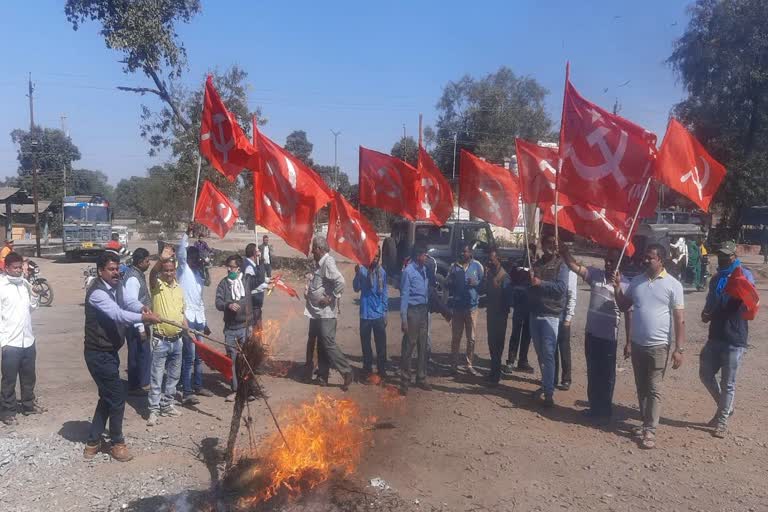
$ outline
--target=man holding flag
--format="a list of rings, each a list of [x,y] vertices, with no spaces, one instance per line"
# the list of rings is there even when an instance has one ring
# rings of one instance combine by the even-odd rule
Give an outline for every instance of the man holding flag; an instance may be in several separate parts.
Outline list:
[[[717,252],[718,260],[718,273],[710,280],[709,290],[701,317],[702,321],[709,324],[708,339],[700,354],[700,379],[717,404],[717,412],[708,425],[714,427],[713,436],[723,439],[726,435],[728,418],[733,414],[733,405],[737,372],[748,345],[748,321],[744,317],[745,304],[740,297],[732,295],[726,291],[727,284],[736,269],[740,270],[746,280],[754,286],[754,279],[752,273],[741,265],[740,261],[736,256],[736,243],[729,241],[723,244]],[[716,375],[720,370],[720,383],[717,382]]]

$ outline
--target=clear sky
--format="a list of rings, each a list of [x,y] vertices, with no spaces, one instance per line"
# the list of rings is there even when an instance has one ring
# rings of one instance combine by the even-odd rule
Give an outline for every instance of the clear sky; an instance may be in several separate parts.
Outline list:
[[[490,1],[391,1],[387,2],[315,1],[270,2],[261,0],[202,0],[203,11],[179,32],[189,53],[189,69],[182,82],[191,87],[202,86],[206,70],[237,64],[249,72],[251,107],[260,105],[269,122],[262,131],[281,144],[292,130],[305,129],[314,145],[313,159],[321,164],[333,165],[333,130],[339,131],[339,164],[356,182],[359,145],[387,152],[404,131],[415,135],[420,111],[429,126],[436,118],[435,105],[445,84],[466,74],[482,76],[506,65],[518,74],[532,76],[550,91],[546,105],[553,121],[559,123],[565,62],[570,59],[573,83],[586,98],[610,110],[617,98],[622,106],[622,115],[662,136],[670,109],[684,94],[666,60],[687,24],[686,0],[652,0],[632,2],[610,0]],[[31,71],[35,85],[35,122],[45,126],[60,127],[62,114],[72,138],[84,157],[74,166],[104,171],[113,184],[130,175],[143,175],[148,167],[163,160],[147,156],[148,147],[138,130],[141,103],[156,106],[155,99],[115,90],[115,85],[152,85],[141,75],[123,75],[117,53],[107,49],[93,22],[75,32],[66,20],[61,0],[5,1],[0,29],[0,45],[4,50],[0,92],[3,98],[0,119],[0,176],[16,175],[16,150],[8,135],[13,128],[29,128],[26,77]]]

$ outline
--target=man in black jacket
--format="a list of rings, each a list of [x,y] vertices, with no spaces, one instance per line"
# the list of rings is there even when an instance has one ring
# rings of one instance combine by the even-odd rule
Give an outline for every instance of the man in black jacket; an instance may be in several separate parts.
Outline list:
[[[101,448],[102,437],[108,420],[111,444],[110,455],[118,461],[125,462],[133,458],[126,446],[122,430],[125,402],[125,391],[120,375],[120,364],[118,352],[123,344],[126,327],[139,323],[150,324],[160,323],[160,318],[137,300],[124,300],[120,278],[120,258],[116,253],[105,251],[99,258],[97,262],[98,279],[91,285],[86,296],[85,307],[85,319],[84,356],[87,367],[98,388],[99,400],[93,417],[90,431],[84,451],[84,458],[91,459],[97,455]]]
[[[718,251],[718,272],[710,281],[709,289],[704,309],[701,315],[702,321],[709,324],[708,340],[700,354],[700,379],[712,396],[717,405],[717,412],[708,425],[714,427],[713,436],[723,439],[727,432],[727,420],[733,413],[733,402],[735,394],[736,375],[742,358],[748,347],[748,321],[742,317],[743,309],[742,301],[725,293],[725,287],[732,272],[742,264],[736,257],[736,244],[730,241],[724,243]],[[747,269],[740,267],[747,280],[754,284],[753,274]],[[719,384],[716,375],[719,370],[721,374]]]

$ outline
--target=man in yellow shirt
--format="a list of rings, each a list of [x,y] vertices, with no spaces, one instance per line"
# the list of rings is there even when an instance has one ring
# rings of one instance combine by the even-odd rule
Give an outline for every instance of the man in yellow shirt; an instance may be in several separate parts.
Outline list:
[[[160,416],[173,417],[181,416],[181,412],[173,406],[174,399],[181,372],[182,348],[182,328],[166,323],[159,323],[154,329],[152,342],[153,346],[149,400],[149,417],[146,425],[152,426],[156,425]],[[176,280],[176,263],[173,257],[172,247],[166,246],[160,256],[159,260],[151,270],[149,279],[153,310],[159,317],[182,325],[187,326],[184,314],[184,299],[183,292]],[[167,371],[164,384],[163,379]]]

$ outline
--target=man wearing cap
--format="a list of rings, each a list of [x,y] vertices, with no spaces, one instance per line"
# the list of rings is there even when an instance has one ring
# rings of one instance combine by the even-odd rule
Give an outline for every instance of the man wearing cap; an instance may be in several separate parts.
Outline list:
[[[754,285],[754,279],[752,273],[742,265],[736,254],[736,243],[727,240],[717,252],[718,262],[718,272],[710,281],[708,294],[701,316],[702,321],[709,324],[708,339],[700,354],[700,379],[714,399],[717,405],[717,412],[708,425],[714,428],[713,435],[719,438],[725,438],[728,419],[733,413],[733,405],[737,372],[748,345],[748,321],[742,317],[743,307],[742,301],[725,293],[725,287],[732,272],[739,266],[748,281]],[[720,382],[715,378],[718,371],[720,372]]]

